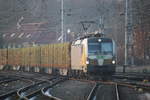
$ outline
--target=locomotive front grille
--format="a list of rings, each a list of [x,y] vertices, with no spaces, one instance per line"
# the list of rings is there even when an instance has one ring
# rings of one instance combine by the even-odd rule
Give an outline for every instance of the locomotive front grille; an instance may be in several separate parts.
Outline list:
[[[94,65],[99,65],[98,60],[99,59],[90,59],[89,62],[89,64]],[[112,59],[104,59],[102,65],[107,65],[112,64]]]
[[[90,64],[95,65],[99,64],[97,63],[99,62],[95,59],[90,59]]]
[[[112,64],[112,59],[105,59],[104,61],[104,65],[111,64]]]

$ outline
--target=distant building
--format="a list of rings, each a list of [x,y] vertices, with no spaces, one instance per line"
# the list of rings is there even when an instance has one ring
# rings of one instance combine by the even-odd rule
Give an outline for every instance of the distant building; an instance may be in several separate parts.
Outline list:
[[[56,37],[56,33],[48,30],[47,27],[47,23],[24,23],[26,24],[21,24],[20,30],[15,27],[8,31],[4,33],[2,37],[3,37],[4,42],[3,47],[7,47],[12,48],[16,47],[25,46],[39,44],[44,44],[53,43],[53,42]]]

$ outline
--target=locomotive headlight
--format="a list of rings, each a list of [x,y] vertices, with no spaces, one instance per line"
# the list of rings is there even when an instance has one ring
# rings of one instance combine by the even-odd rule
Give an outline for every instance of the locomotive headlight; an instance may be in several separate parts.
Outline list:
[[[99,39],[98,38],[98,42],[101,42],[103,40]]]
[[[86,64],[89,64],[89,61],[86,61]]]
[[[115,64],[116,63],[114,59],[112,62],[112,64]]]

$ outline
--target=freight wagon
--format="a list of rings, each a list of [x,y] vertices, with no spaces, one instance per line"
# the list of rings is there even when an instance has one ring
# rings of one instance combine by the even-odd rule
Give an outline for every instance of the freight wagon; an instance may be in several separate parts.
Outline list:
[[[30,71],[38,72],[42,71],[48,73],[55,73],[63,75],[73,75],[81,73],[96,74],[103,74],[107,73],[111,74],[115,72],[116,61],[116,57],[115,42],[111,39],[98,36],[94,35],[89,35],[91,36],[86,36],[78,39],[74,41],[71,43],[67,43],[53,44],[45,45],[30,47],[23,48],[19,48],[1,49],[0,52],[0,62],[1,68],[5,65],[12,65],[11,69],[15,70],[19,70]]]

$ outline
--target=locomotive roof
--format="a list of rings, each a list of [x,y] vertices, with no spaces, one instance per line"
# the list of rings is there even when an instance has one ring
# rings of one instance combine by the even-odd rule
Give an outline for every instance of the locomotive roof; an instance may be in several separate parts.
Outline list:
[[[101,39],[105,41],[105,40],[108,41],[112,41],[112,39],[107,37],[102,37],[94,36],[96,37],[92,36],[91,37],[87,37],[75,39],[77,40],[74,41],[86,39],[90,40],[97,39]]]
[[[80,37],[77,39],[82,39],[94,37],[103,37],[105,35],[103,34],[97,33],[99,34],[88,34]]]
[[[95,42],[99,39],[101,39],[102,42],[112,42],[112,39],[111,38],[101,37],[92,37],[88,38],[88,41],[91,42]]]

